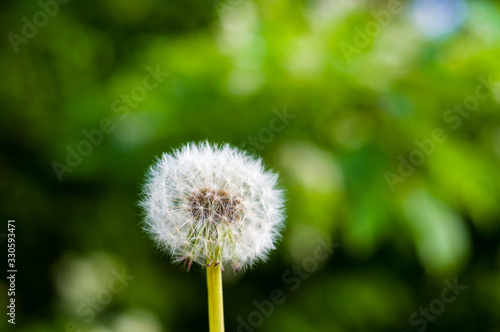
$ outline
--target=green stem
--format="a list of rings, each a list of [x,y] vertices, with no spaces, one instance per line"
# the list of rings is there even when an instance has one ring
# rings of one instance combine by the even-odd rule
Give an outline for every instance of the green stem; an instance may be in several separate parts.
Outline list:
[[[207,266],[207,279],[208,295],[209,317],[209,332],[224,332],[223,300],[222,281],[222,277],[221,264],[216,265],[212,262],[211,266]]]

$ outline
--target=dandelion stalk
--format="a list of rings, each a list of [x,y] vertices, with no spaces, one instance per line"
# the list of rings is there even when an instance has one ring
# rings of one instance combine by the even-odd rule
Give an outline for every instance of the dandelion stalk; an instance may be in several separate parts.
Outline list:
[[[207,267],[207,280],[208,296],[209,318],[209,332],[224,332],[223,298],[222,279],[222,270],[220,264],[213,264]]]

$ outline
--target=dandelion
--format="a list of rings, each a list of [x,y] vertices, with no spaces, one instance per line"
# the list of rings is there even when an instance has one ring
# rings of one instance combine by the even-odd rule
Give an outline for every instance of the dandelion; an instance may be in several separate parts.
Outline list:
[[[154,240],[159,248],[169,253],[175,262],[184,262],[189,270],[193,262],[207,266],[207,275],[209,302],[210,331],[223,331],[221,274],[226,266],[232,266],[235,271],[247,268],[259,261],[265,260],[275,244],[283,225],[283,192],[277,188],[277,175],[265,170],[262,161],[228,145],[218,146],[206,142],[198,144],[188,144],[170,154],[165,154],[150,168],[140,204],[145,212],[144,227]]]

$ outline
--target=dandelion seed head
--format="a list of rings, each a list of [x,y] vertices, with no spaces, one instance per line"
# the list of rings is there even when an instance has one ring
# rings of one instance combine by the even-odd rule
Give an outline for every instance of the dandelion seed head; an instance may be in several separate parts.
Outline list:
[[[265,169],[261,160],[228,145],[213,145],[205,142],[200,144],[190,143],[170,154],[165,153],[149,170],[140,204],[144,210],[144,227],[154,240],[160,249],[167,251],[175,261],[194,262],[201,264],[230,264],[236,270],[252,266],[255,262],[266,259],[270,251],[275,248],[276,241],[283,226],[284,212],[283,191],[277,188],[277,175]]]

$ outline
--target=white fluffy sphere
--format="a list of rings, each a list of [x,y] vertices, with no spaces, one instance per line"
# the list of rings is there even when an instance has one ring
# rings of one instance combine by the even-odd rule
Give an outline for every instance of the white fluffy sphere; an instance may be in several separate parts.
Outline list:
[[[268,252],[275,248],[275,242],[283,225],[284,213],[283,209],[284,201],[282,190],[277,188],[277,175],[265,170],[262,161],[228,145],[220,146],[205,142],[198,144],[190,143],[170,154],[165,153],[149,170],[146,184],[143,189],[143,197],[140,203],[145,212],[144,227],[160,248],[169,252],[176,261],[185,261],[189,267],[193,261],[202,264],[231,264],[236,270],[250,266],[257,261],[266,259]]]

